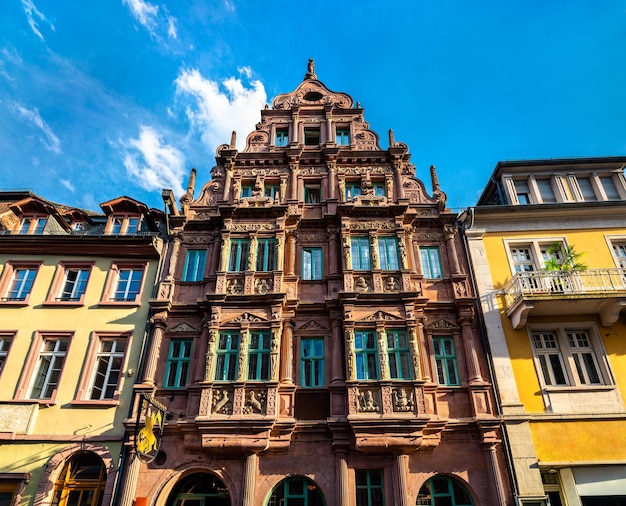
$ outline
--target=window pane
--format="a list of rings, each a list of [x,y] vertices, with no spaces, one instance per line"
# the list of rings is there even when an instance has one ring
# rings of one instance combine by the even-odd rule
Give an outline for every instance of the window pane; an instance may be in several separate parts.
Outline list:
[[[536,179],[536,183],[538,187],[543,203],[552,203],[556,202],[556,198],[554,192],[552,188],[550,179]]]
[[[582,194],[585,201],[593,201],[597,200],[596,195],[589,177],[577,177],[576,179]]]
[[[601,176],[600,179],[603,188],[606,195],[609,200],[620,200],[620,195],[613,179],[611,176]]]

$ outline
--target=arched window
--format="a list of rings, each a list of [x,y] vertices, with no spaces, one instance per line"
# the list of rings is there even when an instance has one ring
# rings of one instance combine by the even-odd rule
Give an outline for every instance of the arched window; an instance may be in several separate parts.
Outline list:
[[[315,483],[309,479],[304,477],[291,477],[280,482],[274,489],[267,503],[267,506],[326,506],[323,495]]]
[[[458,480],[447,476],[435,476],[424,483],[420,489],[416,502],[416,506],[475,506],[468,492]]]
[[[102,459],[94,453],[88,452],[80,452],[71,457],[64,467],[55,484],[54,498],[51,506],[101,506],[106,479],[106,471]]]
[[[207,473],[195,473],[184,478],[176,485],[171,493],[167,502],[167,506],[230,506],[231,504],[228,490],[222,481],[214,475]]]

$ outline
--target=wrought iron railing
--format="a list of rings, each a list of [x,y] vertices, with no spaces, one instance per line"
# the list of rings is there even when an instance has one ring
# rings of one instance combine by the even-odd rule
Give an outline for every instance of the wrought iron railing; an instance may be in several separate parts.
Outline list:
[[[511,308],[520,298],[531,297],[535,299],[557,297],[565,295],[570,296],[592,296],[601,297],[605,296],[609,297],[614,295],[616,291],[626,292],[626,268],[610,268],[608,269],[596,269],[565,271],[542,271],[517,273],[507,284],[504,289],[506,305]]]

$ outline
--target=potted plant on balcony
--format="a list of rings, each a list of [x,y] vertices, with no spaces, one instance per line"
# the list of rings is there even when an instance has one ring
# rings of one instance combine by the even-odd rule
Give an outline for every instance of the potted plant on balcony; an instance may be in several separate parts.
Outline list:
[[[579,289],[580,281],[577,271],[587,270],[587,266],[580,261],[584,253],[575,252],[574,246],[567,245],[560,242],[555,242],[549,246],[546,252],[547,256],[544,266],[545,271],[557,271],[550,275],[551,281],[551,290],[554,292],[570,292]]]

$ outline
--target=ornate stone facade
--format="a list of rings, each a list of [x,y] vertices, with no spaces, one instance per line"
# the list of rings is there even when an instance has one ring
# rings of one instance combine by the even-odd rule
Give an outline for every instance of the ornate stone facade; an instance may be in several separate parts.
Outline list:
[[[160,463],[141,471],[135,494],[153,504],[171,504],[180,484],[191,473],[206,473],[219,481],[232,505],[259,506],[275,495],[283,480],[299,476],[322,495],[326,505],[356,505],[355,473],[365,469],[383,473],[386,505],[414,506],[420,489],[435,474],[460,483],[476,505],[512,504],[484,352],[473,311],[476,302],[468,282],[468,268],[460,238],[449,231],[457,225],[432,168],[433,197],[429,196],[411,161],[407,146],[389,136],[389,148],[381,149],[378,136],[363,119],[363,110],[348,94],[332,92],[318,80],[311,61],[304,81],[292,92],[276,97],[246,141],[246,148],[238,153],[233,142],[219,146],[210,180],[169,221],[180,240],[180,253],[173,268],[175,283],[173,299],[153,302],[168,313],[156,374],[156,394],[175,416],[167,422]],[[206,259],[192,283],[181,279],[195,254]],[[189,357],[172,356],[176,343],[182,340],[192,344]],[[184,379],[171,372],[182,363],[187,365]],[[199,236],[210,238],[201,244],[195,239]]]

